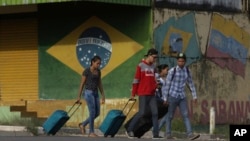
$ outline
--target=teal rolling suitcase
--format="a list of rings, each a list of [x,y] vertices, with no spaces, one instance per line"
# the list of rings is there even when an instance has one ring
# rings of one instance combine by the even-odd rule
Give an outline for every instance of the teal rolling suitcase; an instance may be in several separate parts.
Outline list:
[[[114,109],[109,111],[106,116],[104,120],[100,126],[99,128],[100,130],[104,135],[104,137],[107,137],[109,135],[112,137],[116,136],[115,135],[118,131],[122,125],[126,118],[128,114],[131,110],[134,105],[136,100],[134,99],[129,99],[125,106],[124,106],[123,110]],[[133,103],[131,107],[129,109],[126,115],[124,113],[125,108],[127,107],[130,101],[134,102]]]
[[[70,108],[71,109],[67,112],[63,110],[57,110],[53,112],[45,122],[44,121],[42,128],[43,126],[43,132],[44,130],[45,134],[50,135],[55,135],[61,128],[70,118],[79,107],[80,107],[81,103],[80,102],[78,106],[73,112],[73,114],[72,112],[70,116],[69,114],[70,112],[77,103],[76,103]]]

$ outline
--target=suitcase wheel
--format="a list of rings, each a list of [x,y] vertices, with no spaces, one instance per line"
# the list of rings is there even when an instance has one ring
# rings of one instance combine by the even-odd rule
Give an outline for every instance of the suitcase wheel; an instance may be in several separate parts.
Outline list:
[[[104,137],[107,137],[109,135],[105,134],[104,133]]]
[[[112,139],[115,135],[111,135]]]

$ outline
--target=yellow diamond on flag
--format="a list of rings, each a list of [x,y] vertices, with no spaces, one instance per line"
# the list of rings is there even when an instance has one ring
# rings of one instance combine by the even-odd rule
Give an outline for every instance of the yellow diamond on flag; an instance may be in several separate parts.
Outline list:
[[[108,63],[107,64],[102,70],[102,77],[103,77],[113,70],[132,56],[143,48],[143,46],[139,44],[132,39],[122,33],[97,17],[94,16],[89,19],[59,41],[54,45],[47,50],[47,54],[48,53],[75,71],[79,74],[81,74],[84,69],[80,63],[79,63],[76,52],[76,45],[79,38],[83,31],[92,27],[97,27],[101,29],[105,30],[109,37],[111,42],[112,48],[111,56]]]
[[[180,52],[185,52],[185,51],[187,47],[191,37],[192,37],[192,33],[186,32],[179,29],[177,29],[171,26],[168,31],[165,37],[163,45],[163,53],[169,55],[170,53],[170,45],[169,38],[170,40],[170,35],[174,33],[177,34],[181,35],[182,40],[183,44],[182,51]]]

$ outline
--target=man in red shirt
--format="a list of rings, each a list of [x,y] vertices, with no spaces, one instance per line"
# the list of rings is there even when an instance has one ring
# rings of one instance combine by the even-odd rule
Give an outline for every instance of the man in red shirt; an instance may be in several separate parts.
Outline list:
[[[136,69],[135,77],[134,78],[131,98],[134,99],[135,95],[139,95],[139,110],[137,114],[134,117],[128,126],[126,133],[129,139],[134,137],[134,133],[132,132],[135,126],[138,122],[138,120],[146,114],[148,110],[151,110],[152,115],[153,131],[153,139],[163,139],[163,137],[159,136],[158,121],[158,114],[157,103],[155,95],[155,91],[157,86],[157,83],[155,79],[156,68],[155,64],[158,53],[158,51],[152,48],[153,49],[148,50],[147,56],[146,54],[145,56],[146,58],[140,62]]]

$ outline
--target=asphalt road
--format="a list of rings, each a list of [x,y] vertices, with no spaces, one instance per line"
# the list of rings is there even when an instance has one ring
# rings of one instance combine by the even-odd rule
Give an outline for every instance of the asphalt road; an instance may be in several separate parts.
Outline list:
[[[1,136],[0,139],[0,141],[132,141],[126,137],[113,137],[115,138],[107,137],[101,137],[91,138],[87,137],[73,136],[13,136]],[[153,140],[150,138],[146,138],[140,139],[134,138],[136,139],[131,139],[134,141],[142,141]],[[188,141],[189,140],[179,139],[180,140],[184,141]],[[170,141],[172,140],[167,140]],[[164,140],[166,140],[165,138]]]
[[[41,132],[36,136],[35,137],[32,133],[25,131],[22,130],[24,129],[17,130],[17,128],[10,127],[4,126],[0,126],[0,141],[113,141],[131,141],[131,139],[127,138],[123,132],[122,132],[118,134],[114,137],[113,138],[109,136],[108,137],[104,137],[102,133],[98,130],[96,130],[96,132],[99,136],[100,137],[93,138],[81,135],[80,131],[78,128],[74,129],[68,128],[63,128],[54,136],[49,136],[45,135],[42,131],[38,131]],[[201,137],[196,140],[199,141],[209,141],[214,140],[219,141],[225,141],[225,139],[217,138],[210,139],[210,135],[206,134],[201,134]],[[135,138],[134,137],[133,141],[152,140],[151,135],[152,137],[151,131],[148,131],[141,139]],[[178,139],[174,139],[176,140],[187,141],[189,140],[182,136],[178,136]],[[165,132],[161,132],[160,135],[163,136]],[[169,141],[173,141],[175,140],[171,140],[163,139]],[[2,130],[4,129],[9,129],[7,130]]]
[[[28,132],[22,131],[10,131],[0,131],[0,141],[113,141],[111,140],[115,141],[119,140],[120,141],[131,141],[131,139],[129,139],[124,135],[118,135],[114,137],[109,137],[111,136],[105,137],[103,135],[99,134],[99,137],[91,138],[92,137],[87,137],[87,135],[73,134],[67,134],[65,135],[61,133],[57,134],[54,136],[48,136],[44,134],[41,134],[37,136],[35,136]],[[132,140],[136,141],[149,140],[153,140],[147,136],[142,139],[135,138]]]

